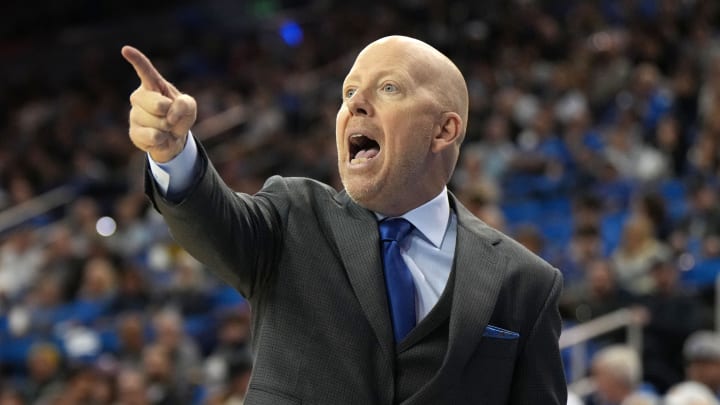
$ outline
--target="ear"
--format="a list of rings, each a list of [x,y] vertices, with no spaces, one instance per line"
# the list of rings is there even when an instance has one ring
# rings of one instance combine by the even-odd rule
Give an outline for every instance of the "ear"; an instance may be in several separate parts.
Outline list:
[[[434,134],[431,146],[431,151],[434,153],[438,153],[446,149],[451,146],[455,145],[462,135],[461,131],[463,127],[461,117],[456,112],[443,112],[441,119],[441,124],[438,129],[438,131]]]

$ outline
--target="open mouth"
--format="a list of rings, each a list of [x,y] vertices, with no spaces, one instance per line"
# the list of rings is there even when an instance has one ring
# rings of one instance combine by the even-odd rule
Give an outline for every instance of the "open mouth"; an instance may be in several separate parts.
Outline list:
[[[376,141],[362,134],[357,133],[350,135],[349,140],[350,164],[356,164],[363,163],[375,157],[380,151],[380,146]]]

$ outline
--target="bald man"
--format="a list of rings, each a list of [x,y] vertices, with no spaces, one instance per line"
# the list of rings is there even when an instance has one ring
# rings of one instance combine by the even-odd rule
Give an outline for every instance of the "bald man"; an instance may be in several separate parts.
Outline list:
[[[462,74],[449,59],[423,41],[394,35],[369,44],[358,56],[344,82],[336,126],[339,171],[345,190],[339,192],[312,179],[271,177],[255,196],[232,192],[219,177],[201,146],[189,133],[196,116],[196,102],[164,79],[143,54],[131,47],[122,48],[124,57],[134,66],[142,85],[131,95],[130,136],[135,146],[148,153],[147,190],[155,208],[163,214],[177,242],[247,298],[253,307],[253,346],[255,364],[245,404],[298,404],[482,404],[545,405],[566,403],[566,389],[557,342],[561,324],[557,306],[562,280],[559,272],[512,240],[472,216],[446,187],[455,167],[467,125],[468,93]]]

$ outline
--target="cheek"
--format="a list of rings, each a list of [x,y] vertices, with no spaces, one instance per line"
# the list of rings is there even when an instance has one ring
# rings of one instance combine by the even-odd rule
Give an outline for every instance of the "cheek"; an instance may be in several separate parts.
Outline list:
[[[396,136],[394,140],[394,150],[402,156],[415,159],[419,158],[419,155],[427,153],[429,149],[432,137],[433,123],[428,120],[419,117],[397,123],[393,132]]]
[[[336,116],[336,127],[335,125],[336,133],[336,144],[339,152],[345,143],[340,141],[342,140],[347,121],[349,119],[349,115],[346,108],[344,103],[339,110]]]

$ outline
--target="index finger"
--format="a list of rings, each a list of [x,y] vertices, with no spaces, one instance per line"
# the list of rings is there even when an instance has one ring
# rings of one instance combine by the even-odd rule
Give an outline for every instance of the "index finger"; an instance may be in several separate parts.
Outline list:
[[[134,68],[143,86],[151,90],[162,91],[164,87],[165,80],[159,72],[155,68],[152,63],[144,54],[134,47],[125,45],[122,49],[121,52],[123,56]]]

